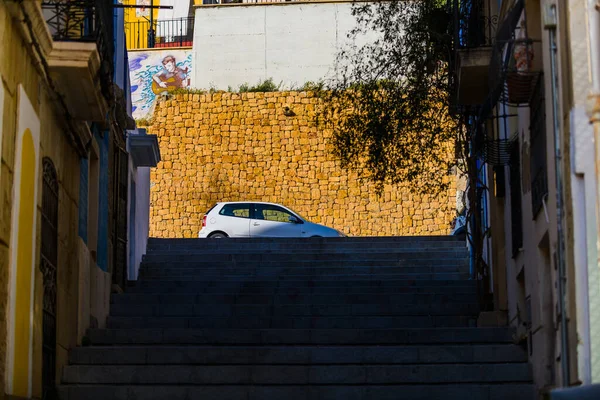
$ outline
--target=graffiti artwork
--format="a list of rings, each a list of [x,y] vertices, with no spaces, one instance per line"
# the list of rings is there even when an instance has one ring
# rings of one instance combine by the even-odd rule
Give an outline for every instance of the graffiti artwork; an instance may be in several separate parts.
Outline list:
[[[144,8],[136,8],[136,17],[139,18],[148,18],[150,14],[150,9],[148,8],[142,7]],[[136,0],[136,5],[139,6],[150,6],[150,0]]]
[[[133,118],[151,118],[157,96],[171,92],[179,88],[185,88],[190,86],[192,54],[191,50],[152,51],[130,52],[129,66],[131,77],[131,87]]]

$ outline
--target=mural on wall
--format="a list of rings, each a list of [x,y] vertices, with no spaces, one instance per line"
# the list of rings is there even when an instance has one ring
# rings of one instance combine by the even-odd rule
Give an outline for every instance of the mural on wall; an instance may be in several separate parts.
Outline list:
[[[148,9],[144,7],[142,8],[136,8],[136,17],[139,18],[145,17],[145,18],[149,17],[150,13],[150,9],[148,7]],[[150,6],[150,0],[136,0],[136,5],[141,6]]]
[[[134,119],[151,118],[157,96],[171,92],[176,89],[189,87],[192,68],[192,49],[187,50],[143,51],[129,53],[129,64],[131,83],[132,109]]]

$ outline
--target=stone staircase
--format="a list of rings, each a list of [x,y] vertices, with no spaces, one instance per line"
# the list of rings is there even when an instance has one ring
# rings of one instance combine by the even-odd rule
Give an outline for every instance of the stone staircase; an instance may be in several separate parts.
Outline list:
[[[89,330],[90,346],[73,349],[69,364],[62,373],[61,400],[194,400],[305,400],[468,399],[473,400],[534,399],[534,390],[525,352],[513,343],[509,328],[475,328],[478,311],[475,283],[468,279],[468,259],[464,244],[453,237],[402,237],[390,238],[240,239],[151,239],[138,282],[125,293],[113,295],[107,329]]]

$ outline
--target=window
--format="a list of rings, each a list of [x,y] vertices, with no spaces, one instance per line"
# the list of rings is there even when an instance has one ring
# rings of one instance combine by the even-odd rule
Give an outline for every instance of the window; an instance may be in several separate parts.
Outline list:
[[[532,203],[533,217],[535,218],[542,208],[544,198],[548,192],[546,150],[546,128],[545,121],[546,117],[545,110],[544,86],[543,75],[538,79],[530,104],[531,115],[530,136],[530,165],[531,183]]]
[[[511,151],[510,174],[509,178],[510,190],[511,219],[512,241],[512,255],[514,259],[523,245],[522,208],[521,210],[522,202],[521,177],[520,168],[520,153],[519,140],[515,139],[511,147]]]
[[[250,205],[247,203],[241,203],[237,204],[225,204],[219,212],[220,215],[234,217],[245,218],[249,218],[250,214]]]
[[[255,207],[255,219],[265,220],[269,221],[293,223],[296,219],[294,215],[288,211],[278,206],[261,204],[257,204]]]

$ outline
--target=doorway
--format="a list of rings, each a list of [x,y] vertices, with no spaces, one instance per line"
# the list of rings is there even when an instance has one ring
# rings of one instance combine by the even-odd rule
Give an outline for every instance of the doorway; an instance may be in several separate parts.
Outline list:
[[[42,366],[43,400],[57,400],[56,381],[56,341],[57,282],[58,238],[58,183],[56,170],[52,161],[46,157],[43,161],[42,217],[41,226],[41,244],[40,267],[43,278],[43,362]]]

